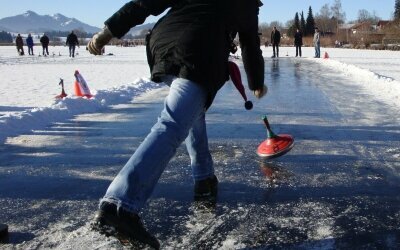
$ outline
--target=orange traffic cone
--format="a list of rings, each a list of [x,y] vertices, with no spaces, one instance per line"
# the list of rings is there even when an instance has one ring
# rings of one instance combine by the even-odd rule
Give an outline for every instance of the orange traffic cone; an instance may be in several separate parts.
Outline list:
[[[74,75],[76,79],[74,85],[75,95],[81,97],[85,97],[90,98],[94,96],[90,93],[90,90],[85,80],[80,73],[76,70]]]
[[[77,96],[82,97],[83,95],[80,87],[79,84],[78,80],[75,80],[74,87],[75,96]]]
[[[329,59],[329,56],[327,52],[326,51],[323,58],[325,59]]]

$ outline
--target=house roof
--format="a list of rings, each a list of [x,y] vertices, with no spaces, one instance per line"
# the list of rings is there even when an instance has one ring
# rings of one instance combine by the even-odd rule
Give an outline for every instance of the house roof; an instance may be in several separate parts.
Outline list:
[[[341,24],[339,27],[339,29],[350,29],[355,25],[353,24]]]
[[[379,20],[377,24],[377,26],[384,26],[389,23],[391,22],[387,20]]]
[[[345,24],[340,25],[339,28],[342,29],[348,29],[346,30],[353,29],[359,29],[360,27],[367,26],[371,26],[371,23],[369,22],[363,22],[359,23]]]

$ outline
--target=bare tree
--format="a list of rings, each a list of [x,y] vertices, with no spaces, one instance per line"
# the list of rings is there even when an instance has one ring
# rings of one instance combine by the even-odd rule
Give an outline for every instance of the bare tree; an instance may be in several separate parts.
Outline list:
[[[274,21],[270,23],[263,23],[259,24],[259,31],[261,34],[261,42],[265,44],[269,44],[270,42],[270,36],[273,29],[273,27],[277,27],[278,31],[279,30],[283,27],[284,27],[283,24],[278,21]]]
[[[346,18],[346,14],[342,9],[342,5],[341,0],[335,0],[334,3],[331,8],[332,14],[333,16],[336,20],[336,25],[337,35],[339,32],[339,24],[344,23]]]
[[[332,29],[331,25],[332,21],[331,16],[332,18],[332,13],[330,9],[329,4],[324,4],[321,8],[319,13],[316,14],[315,21],[316,24],[322,32],[332,31]]]
[[[357,21],[359,22],[363,22],[369,20],[371,16],[369,12],[365,9],[362,9],[358,11],[358,17]]]
[[[319,14],[319,16],[321,16],[328,19],[329,18],[331,18],[332,14],[332,12],[330,8],[329,4],[324,4],[321,8]]]
[[[270,27],[273,27],[271,28],[276,27],[279,29],[280,29],[284,26],[283,25],[281,22],[277,21],[273,21],[270,23]]]
[[[364,9],[360,9],[358,13],[358,17],[357,21],[360,22],[369,22],[375,24],[381,19],[377,16],[375,10],[372,14],[368,11]]]

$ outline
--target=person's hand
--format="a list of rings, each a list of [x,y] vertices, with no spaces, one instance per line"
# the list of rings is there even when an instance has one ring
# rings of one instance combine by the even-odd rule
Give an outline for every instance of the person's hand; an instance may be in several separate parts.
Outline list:
[[[109,41],[113,38],[113,36],[111,32],[108,28],[109,27],[105,26],[102,31],[101,31],[94,35],[90,42],[88,44],[88,50],[91,54],[96,55],[101,55],[102,53],[102,48],[106,45],[107,45]]]
[[[266,85],[262,85],[264,86],[260,89],[255,90],[254,92],[254,96],[259,99],[263,97],[267,94],[268,90],[267,86]]]

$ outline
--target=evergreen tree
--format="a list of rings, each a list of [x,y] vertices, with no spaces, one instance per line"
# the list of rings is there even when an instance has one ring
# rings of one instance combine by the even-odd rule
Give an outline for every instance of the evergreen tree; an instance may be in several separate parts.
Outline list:
[[[303,10],[301,14],[300,25],[300,29],[301,33],[305,36],[306,32],[305,34],[306,30],[306,22],[305,20]]]
[[[300,29],[300,21],[298,12],[296,12],[294,20],[294,23],[295,29]]]
[[[294,20],[291,22],[290,23],[288,31],[287,30],[288,36],[294,36],[294,35],[296,31],[296,29],[300,29],[300,22],[298,12],[296,12]]]
[[[10,33],[3,31],[1,31],[0,34],[0,43],[12,43],[13,41],[12,35]]]
[[[314,32],[315,26],[315,22],[311,6],[309,8],[308,15],[306,21],[306,27],[305,36],[310,35],[312,35]]]
[[[395,4],[394,19],[396,20],[400,20],[400,0],[396,0]]]

